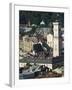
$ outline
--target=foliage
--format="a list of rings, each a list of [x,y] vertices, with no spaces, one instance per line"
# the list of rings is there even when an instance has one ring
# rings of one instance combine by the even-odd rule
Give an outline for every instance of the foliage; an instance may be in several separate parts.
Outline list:
[[[20,11],[19,14],[19,23],[22,24],[27,24],[29,20],[31,23],[32,24],[40,25],[40,22],[43,20],[44,21],[46,26],[48,26],[50,22],[53,22],[57,20],[60,22],[62,27],[64,26],[64,13],[54,12],[44,12],[30,11]]]

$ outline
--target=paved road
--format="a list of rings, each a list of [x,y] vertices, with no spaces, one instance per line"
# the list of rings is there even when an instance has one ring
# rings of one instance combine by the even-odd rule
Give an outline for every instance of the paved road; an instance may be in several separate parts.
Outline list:
[[[33,63],[41,63],[52,64],[52,57],[51,57],[44,59],[36,58],[25,57],[19,61],[24,63],[28,62]]]
[[[60,56],[55,58],[50,57],[46,58],[40,58],[34,57],[36,58],[32,57],[24,57],[24,58],[19,60],[19,62],[24,63],[30,62],[31,63],[42,63],[51,64],[55,64],[64,63],[64,56]]]

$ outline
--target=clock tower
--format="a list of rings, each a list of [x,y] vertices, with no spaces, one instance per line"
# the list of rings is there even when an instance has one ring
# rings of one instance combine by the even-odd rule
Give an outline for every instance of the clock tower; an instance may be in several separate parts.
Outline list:
[[[53,44],[53,57],[59,56],[59,22],[55,22],[54,21],[53,26],[54,37]]]

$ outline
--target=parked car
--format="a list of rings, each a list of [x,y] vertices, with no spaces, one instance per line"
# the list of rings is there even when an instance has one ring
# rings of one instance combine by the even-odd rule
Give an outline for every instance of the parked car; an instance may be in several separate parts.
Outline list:
[[[22,73],[20,75],[21,79],[23,76],[23,79],[28,79],[36,77],[39,73],[41,71],[40,66],[36,66],[35,65],[31,66],[29,69],[23,70],[22,69]]]
[[[42,75],[46,75],[44,74],[48,73],[49,69],[47,66],[43,65],[35,65],[31,66],[29,67],[31,68],[24,70],[23,69],[21,74],[20,75],[21,80],[22,78],[25,79],[29,79],[34,78],[41,74]]]

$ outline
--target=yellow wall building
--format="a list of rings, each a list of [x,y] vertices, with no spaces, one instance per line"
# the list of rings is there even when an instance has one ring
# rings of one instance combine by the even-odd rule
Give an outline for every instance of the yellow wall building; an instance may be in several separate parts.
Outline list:
[[[49,47],[53,48],[53,35],[52,34],[48,34],[47,37],[47,43],[49,46]]]
[[[31,52],[32,48],[32,42],[29,37],[23,37],[23,51],[26,52]]]

